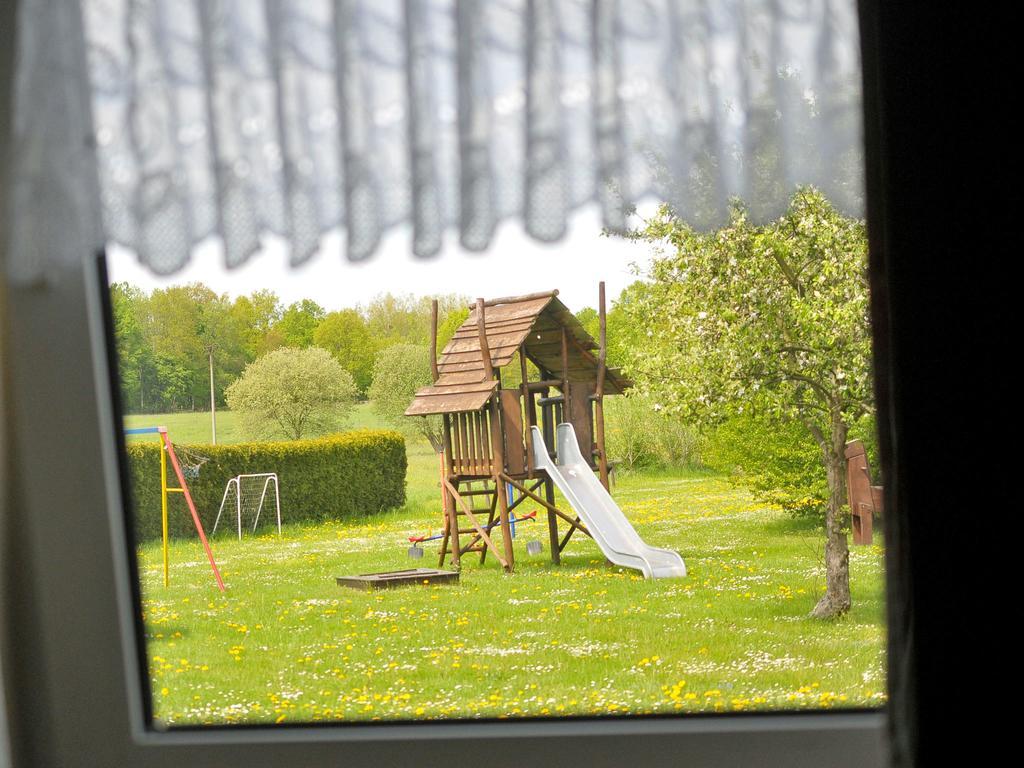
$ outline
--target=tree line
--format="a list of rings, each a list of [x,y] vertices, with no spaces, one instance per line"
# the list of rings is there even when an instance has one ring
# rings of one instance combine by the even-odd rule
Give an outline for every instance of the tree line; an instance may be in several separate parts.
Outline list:
[[[214,400],[219,407],[225,405],[225,392],[251,362],[277,349],[318,347],[327,351],[354,379],[358,396],[364,399],[372,381],[374,361],[382,350],[401,343],[427,348],[430,340],[431,299],[439,300],[439,335],[442,345],[468,315],[469,299],[455,294],[427,297],[397,296],[387,293],[376,296],[365,305],[329,312],[309,298],[285,305],[272,290],[261,290],[231,299],[200,282],[146,291],[127,283],[113,283],[110,288],[114,330],[117,342],[123,406],[126,413],[152,413],[210,409],[212,371]]]

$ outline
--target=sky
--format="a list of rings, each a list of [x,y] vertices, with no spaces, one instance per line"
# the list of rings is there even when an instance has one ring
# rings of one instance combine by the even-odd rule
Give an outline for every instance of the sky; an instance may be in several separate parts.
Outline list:
[[[558,289],[560,299],[574,311],[597,304],[599,282],[604,279],[609,303],[615,300],[626,286],[638,278],[634,270],[643,270],[649,262],[654,249],[648,244],[601,236],[600,216],[594,207],[580,210],[571,220],[567,238],[549,245],[528,238],[518,221],[507,221],[500,227],[489,250],[483,253],[466,252],[457,244],[457,233],[449,231],[442,254],[428,260],[412,257],[409,230],[397,230],[386,237],[376,255],[364,263],[349,263],[342,253],[343,236],[337,231],[326,234],[321,252],[297,270],[287,264],[287,247],[280,238],[267,237],[264,249],[243,266],[229,271],[224,267],[218,243],[211,241],[199,245],[186,269],[167,278],[152,273],[138,262],[133,252],[115,245],[108,248],[108,266],[112,282],[128,282],[145,290],[201,281],[217,292],[234,297],[262,289],[274,290],[285,306],[308,297],[329,311],[365,304],[379,293],[422,295],[460,293],[473,299],[515,295]],[[650,211],[654,206],[640,206],[641,215]]]

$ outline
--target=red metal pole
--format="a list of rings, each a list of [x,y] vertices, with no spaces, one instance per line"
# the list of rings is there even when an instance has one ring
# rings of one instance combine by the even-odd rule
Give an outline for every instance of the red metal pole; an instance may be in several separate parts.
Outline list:
[[[219,588],[222,593],[226,590],[208,542],[178,460],[174,451],[173,446],[166,431],[160,431],[161,437],[165,445],[177,478],[188,506],[198,533],[207,556]]]

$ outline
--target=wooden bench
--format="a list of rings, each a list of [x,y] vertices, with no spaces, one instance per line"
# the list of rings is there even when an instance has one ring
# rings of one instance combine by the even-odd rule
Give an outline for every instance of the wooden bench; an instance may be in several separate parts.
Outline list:
[[[872,485],[869,464],[863,443],[859,439],[846,443],[845,454],[847,465],[847,484],[849,505],[851,510],[853,541],[854,545],[868,545],[872,543],[872,524],[874,515],[881,515],[883,511],[883,487]]]

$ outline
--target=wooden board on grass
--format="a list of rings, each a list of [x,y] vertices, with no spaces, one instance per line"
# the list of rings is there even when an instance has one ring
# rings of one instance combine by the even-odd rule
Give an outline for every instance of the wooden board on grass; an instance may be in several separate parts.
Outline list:
[[[455,583],[459,582],[459,573],[454,571],[420,568],[386,572],[337,577],[336,581],[339,585],[356,589],[369,590],[383,589],[412,584],[434,584]]]

